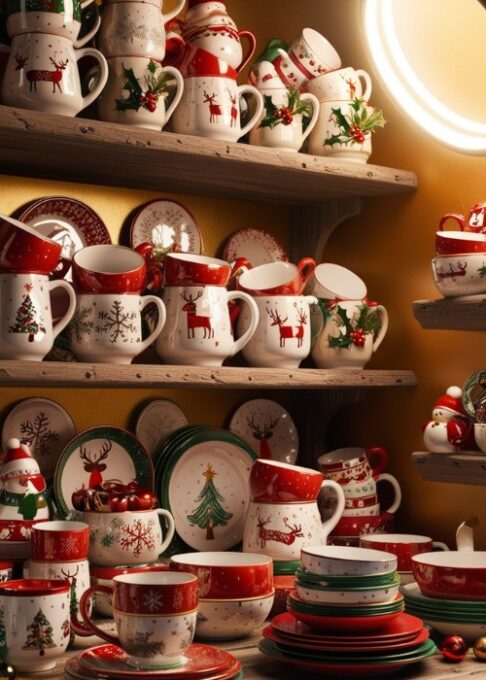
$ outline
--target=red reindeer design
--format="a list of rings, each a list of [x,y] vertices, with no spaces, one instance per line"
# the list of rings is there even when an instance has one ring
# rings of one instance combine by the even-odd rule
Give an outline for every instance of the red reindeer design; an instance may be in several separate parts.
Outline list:
[[[61,60],[59,64],[50,57],[49,60],[55,66],[55,70],[31,70],[27,71],[26,76],[30,84],[30,92],[37,92],[37,82],[43,81],[52,82],[53,86],[52,94],[56,92],[56,86],[61,94],[62,92],[60,83],[63,75],[63,71],[66,67],[69,61],[68,58],[65,62]]]
[[[349,86],[349,99],[351,100],[355,98],[356,90],[356,84],[352,79],[350,76],[348,79],[345,79],[345,83]]]
[[[280,417],[279,415],[275,420],[267,413],[258,423],[256,420],[256,412],[251,415],[252,416],[247,418],[247,422],[252,431],[252,436],[260,442],[260,458],[265,459],[269,459],[272,457],[270,447],[268,441],[274,434],[274,430],[279,421]]]
[[[214,330],[211,325],[211,318],[208,316],[201,316],[196,314],[196,301],[202,296],[203,292],[201,289],[197,295],[193,297],[190,295],[188,296],[184,293],[181,294],[186,303],[181,310],[187,313],[187,330],[188,338],[195,338],[195,328],[204,328],[204,334],[203,338],[209,338],[214,337]]]
[[[214,92],[211,97],[204,89],[203,93],[204,97],[204,103],[209,103],[210,117],[210,123],[214,123],[218,122],[218,118],[222,115],[221,105],[216,102],[215,101],[217,95]]]
[[[237,123],[238,113],[238,108],[237,104],[238,100],[237,95],[233,96],[233,95],[229,89],[227,89],[227,92],[232,104],[231,109],[231,121],[230,126],[232,127],[236,127]]]
[[[267,312],[270,316],[273,322],[272,322],[271,326],[278,326],[280,334],[280,347],[285,347],[285,341],[294,337],[293,326],[287,325],[289,326],[284,325],[288,318],[286,316],[283,320],[277,311],[278,310],[268,310],[267,308]]]
[[[299,324],[296,328],[295,338],[297,338],[297,347],[302,347],[303,343],[304,335],[304,326],[307,325],[307,316],[303,309],[299,309],[297,313],[298,313]]]
[[[258,535],[260,540],[260,545],[262,549],[264,549],[267,541],[273,541],[289,545],[293,544],[296,538],[304,536],[301,525],[294,525],[293,527],[288,524],[288,518],[283,518],[284,525],[291,531],[287,532],[283,532],[278,530],[265,529],[265,525],[271,521],[269,520],[263,520],[259,515],[257,522],[259,531]]]
[[[454,269],[453,265],[449,263],[449,270],[437,270],[437,276],[439,280],[443,280],[449,278],[453,280],[457,277],[461,277],[466,275],[467,271],[467,261],[463,264],[457,262],[458,269]]]
[[[112,441],[106,440],[103,444],[101,449],[97,458],[93,459],[84,446],[80,446],[80,456],[81,460],[85,461],[83,464],[85,471],[90,473],[88,488],[95,488],[103,482],[102,473],[106,468],[106,464],[100,462],[107,458],[108,454],[112,447]]]

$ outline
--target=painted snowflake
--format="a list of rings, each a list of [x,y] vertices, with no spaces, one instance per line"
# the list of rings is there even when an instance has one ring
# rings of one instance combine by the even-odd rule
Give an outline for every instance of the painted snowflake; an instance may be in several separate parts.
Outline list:
[[[173,605],[174,609],[178,610],[182,607],[183,603],[183,597],[181,592],[177,590],[176,590],[174,594],[173,601]]]
[[[114,542],[114,538],[112,534],[105,534],[101,537],[100,544],[104,547],[105,547],[109,548]]]
[[[26,445],[31,448],[36,455],[47,455],[51,453],[50,444],[58,440],[59,434],[50,428],[49,418],[44,412],[39,412],[32,421],[28,420],[20,423],[21,443]]]
[[[153,612],[159,609],[163,606],[163,598],[162,594],[151,590],[143,595],[143,608],[149,611]]]
[[[60,545],[61,553],[67,557],[77,552],[77,541],[75,537],[71,536],[62,537],[60,541]]]
[[[127,640],[124,646],[125,651],[132,656],[143,658],[149,658],[154,656],[157,654],[163,654],[165,649],[165,643],[162,641],[150,641],[149,638],[154,634],[152,630],[148,632],[135,632],[135,637]]]
[[[122,535],[120,541],[121,549],[132,552],[135,557],[139,557],[143,550],[152,550],[155,546],[154,538],[153,536],[151,527],[144,524],[143,520],[138,519],[130,525],[124,525],[122,529]]]
[[[134,342],[134,334],[136,334],[136,330],[135,320],[137,317],[136,311],[126,312],[120,300],[114,300],[109,312],[105,311],[98,312],[98,322],[94,330],[101,335],[108,334],[110,340],[114,345],[117,341],[126,342]]]

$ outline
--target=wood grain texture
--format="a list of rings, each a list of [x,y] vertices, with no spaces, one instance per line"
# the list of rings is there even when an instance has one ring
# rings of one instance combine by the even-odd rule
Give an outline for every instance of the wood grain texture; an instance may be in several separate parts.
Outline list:
[[[368,388],[413,386],[417,383],[413,371],[387,370],[343,370],[299,369],[291,370],[285,369],[234,367],[204,367],[137,364],[133,365],[44,362],[0,361],[0,386],[56,386],[170,388],[175,387],[199,388],[204,387],[227,389],[237,388],[264,389],[337,389],[343,387],[364,387]]]
[[[486,455],[454,454],[437,454],[426,452],[416,452],[412,454],[412,460],[417,470],[424,480],[451,483],[481,485],[486,485]]]
[[[462,297],[433,300],[424,300],[418,301],[413,304],[414,315],[424,329],[462,330],[479,331],[486,331],[486,295],[475,295]]]
[[[418,183],[413,172],[372,165],[338,161],[302,154],[296,154],[241,144],[228,143],[171,133],[157,132],[92,120],[74,118],[0,106],[0,172],[20,175],[139,188],[168,192],[179,192],[295,204],[321,201],[331,197],[373,196],[414,190]]]

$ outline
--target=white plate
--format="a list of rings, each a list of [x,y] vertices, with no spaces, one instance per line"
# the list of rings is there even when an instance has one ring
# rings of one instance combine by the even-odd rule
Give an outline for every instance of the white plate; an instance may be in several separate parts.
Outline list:
[[[2,448],[6,451],[8,439],[17,438],[29,447],[32,456],[37,460],[41,472],[47,480],[52,479],[57,461],[66,444],[73,438],[76,432],[76,428],[69,414],[59,404],[52,400],[38,397],[34,397],[23,400],[10,411],[5,420],[2,431]]]
[[[135,434],[138,439],[152,458],[158,451],[163,440],[172,432],[188,424],[188,420],[178,405],[173,401],[162,399],[157,399],[150,402],[142,411],[137,419],[135,430]]]
[[[259,457],[270,459],[291,464],[295,463],[298,453],[299,439],[297,429],[294,422],[289,414],[281,405],[274,401],[266,399],[255,399],[246,402],[237,409],[230,422],[229,429],[248,443]]]
[[[130,244],[133,249],[143,243],[151,243],[155,249],[162,253],[170,252],[175,245],[183,252],[200,254],[202,250],[202,240],[197,224],[192,214],[182,205],[174,201],[161,199],[157,199],[143,204],[139,209],[132,222],[130,236]]]
[[[288,257],[286,252],[282,245],[268,232],[264,230],[251,227],[245,227],[233,233],[227,240],[224,250],[223,258],[229,262],[233,262],[239,258],[246,258],[253,267],[263,264],[278,261],[287,261]]]

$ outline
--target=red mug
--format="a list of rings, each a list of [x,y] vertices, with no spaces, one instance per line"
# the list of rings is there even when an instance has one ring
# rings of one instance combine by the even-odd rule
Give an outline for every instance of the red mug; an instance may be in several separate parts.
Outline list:
[[[0,269],[1,273],[48,275],[55,270],[61,259],[61,245],[41,234],[30,226],[10,217],[0,215]]]
[[[226,287],[232,277],[244,267],[249,268],[249,264],[245,258],[239,258],[231,264],[223,260],[201,255],[186,253],[168,253],[164,260],[164,279],[166,285],[180,286],[209,285]]]
[[[320,472],[314,470],[277,461],[258,459],[253,464],[250,474],[250,490],[253,501],[258,502],[286,503],[295,502],[309,502],[317,499],[325,476]]]
[[[71,521],[47,521],[33,524],[31,538],[32,559],[39,561],[54,561],[61,562],[78,561],[87,559],[89,548],[90,528],[86,523]]]
[[[368,535],[360,537],[360,547],[380,550],[391,553],[397,557],[398,561],[398,571],[405,572],[412,572],[412,557],[417,554],[429,552],[436,550],[448,551],[449,549],[445,543],[439,542],[435,542],[430,538],[426,536],[406,534],[380,534],[376,535]]]
[[[267,296],[293,296],[302,294],[317,265],[313,258],[305,257],[296,265],[288,262],[280,261],[266,263],[245,271],[238,277],[238,288],[256,297]]]
[[[480,233],[486,234],[486,201],[482,201],[474,205],[470,210],[467,219],[462,215],[453,213],[444,215],[439,222],[439,230],[442,230],[444,225],[447,220],[452,219],[457,222],[461,231]]]
[[[351,516],[341,517],[336,526],[332,532],[332,536],[357,537],[364,535],[387,532],[393,520],[394,515],[386,511],[376,516],[367,515],[365,516]]]
[[[348,447],[329,452],[319,457],[318,462],[319,466],[329,477],[342,485],[363,483],[368,479],[372,478],[376,479],[384,470],[388,462],[388,455],[385,449],[381,447],[372,447],[365,450],[358,447]]]
[[[461,231],[437,231],[436,236],[435,247],[437,256],[460,255],[475,253],[486,253],[486,234]]]

